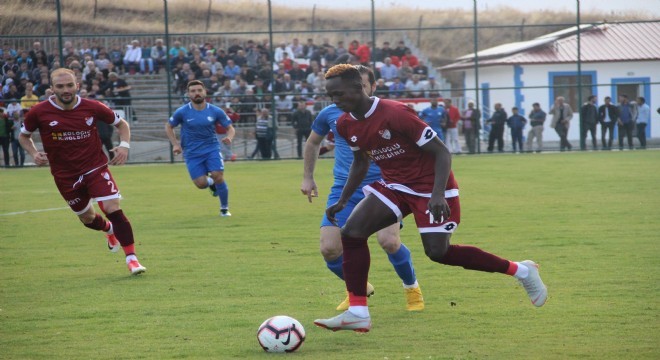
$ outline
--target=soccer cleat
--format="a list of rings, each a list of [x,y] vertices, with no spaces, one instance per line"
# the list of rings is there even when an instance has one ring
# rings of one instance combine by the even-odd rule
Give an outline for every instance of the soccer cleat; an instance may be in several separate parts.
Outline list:
[[[521,264],[525,265],[529,270],[528,276],[524,279],[519,279],[520,284],[524,287],[533,305],[538,307],[543,306],[547,299],[547,288],[542,281],[539,275],[538,269],[539,265],[534,262],[530,260],[526,260],[521,262]]]
[[[127,261],[127,264],[128,268],[132,275],[136,275],[144,273],[147,269],[139,263],[137,259],[134,259]]]
[[[223,217],[228,217],[232,216],[228,209],[221,209],[220,212],[220,216]]]
[[[368,332],[371,327],[371,317],[363,318],[356,316],[349,311],[346,311],[330,319],[318,319],[314,321],[315,325],[334,331],[345,330],[352,330],[356,332]]]
[[[212,196],[217,197],[218,195],[217,193],[215,184],[211,184],[213,185],[209,185],[208,188],[210,191]]]
[[[349,306],[350,306],[348,294],[346,297],[336,308],[337,311],[344,311],[348,310]],[[375,291],[373,285],[368,282],[367,283],[367,297],[369,297],[373,295]]]
[[[121,248],[120,244],[114,234],[106,234],[107,241],[107,245],[110,252],[115,253]]]
[[[422,294],[421,289],[419,286],[415,288],[404,288],[407,303],[405,308],[409,311],[421,311],[425,308],[424,300]]]

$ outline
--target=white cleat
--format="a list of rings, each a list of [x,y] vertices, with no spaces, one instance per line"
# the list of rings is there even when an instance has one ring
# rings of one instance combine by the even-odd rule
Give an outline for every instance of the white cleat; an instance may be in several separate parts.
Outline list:
[[[220,216],[223,217],[230,217],[232,216],[228,209],[221,209],[220,212]]]
[[[131,260],[127,260],[127,264],[128,268],[132,275],[138,275],[144,273],[147,269],[139,263],[137,259],[133,259]]]
[[[547,299],[547,288],[544,284],[540,277],[538,269],[539,265],[534,262],[530,260],[526,260],[521,262],[521,264],[525,265],[529,270],[528,276],[524,279],[519,279],[520,284],[524,287],[533,305],[539,307],[544,305]]]
[[[371,327],[371,317],[363,318],[356,316],[348,311],[346,311],[330,319],[318,319],[314,321],[315,325],[334,331],[345,330],[352,330],[356,332],[364,333],[369,331]]]

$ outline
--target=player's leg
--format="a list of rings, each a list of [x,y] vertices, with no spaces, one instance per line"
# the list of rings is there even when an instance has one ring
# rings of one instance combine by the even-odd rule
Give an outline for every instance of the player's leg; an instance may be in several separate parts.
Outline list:
[[[460,266],[466,269],[488,272],[496,272],[514,276],[519,280],[527,292],[530,299],[535,306],[542,306],[547,298],[547,289],[538,274],[538,265],[529,260],[521,262],[513,262],[473,246],[459,245],[450,245],[451,235],[455,230],[460,222],[460,205],[458,197],[447,199],[451,213],[450,217],[440,222],[436,222],[427,214],[426,205],[429,199],[421,198],[413,200],[411,204],[417,225],[420,231],[425,253],[431,260],[445,265]]]
[[[220,204],[220,215],[224,217],[231,216],[229,209],[229,204],[228,200],[229,196],[229,191],[228,186],[224,178],[224,162],[220,152],[212,152],[207,158],[205,163],[206,169],[210,172],[210,176],[213,180],[216,194],[219,198]]]
[[[402,281],[407,304],[407,310],[412,311],[420,311],[424,309],[424,302],[420,287],[418,283],[413,265],[410,250],[400,241],[400,223],[397,222],[377,232],[377,239],[379,244],[387,254],[390,262],[398,275]]]
[[[320,251],[326,263],[327,268],[339,278],[344,281],[343,270],[343,250],[341,240],[341,233],[340,228],[328,220],[324,213],[321,224],[320,233]],[[338,225],[343,226],[354,208],[364,196],[361,190],[357,190],[353,195],[344,209],[335,215]],[[343,187],[343,182],[339,182],[332,185],[327,201],[327,207],[337,202],[341,195]],[[341,311],[347,310],[349,306],[349,295],[336,307],[336,310]],[[372,285],[367,282],[367,296],[374,294],[374,289]]]

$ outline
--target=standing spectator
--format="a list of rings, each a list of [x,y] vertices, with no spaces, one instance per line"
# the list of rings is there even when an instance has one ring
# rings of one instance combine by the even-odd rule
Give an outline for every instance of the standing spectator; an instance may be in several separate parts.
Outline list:
[[[274,54],[273,56],[274,60],[276,63],[280,63],[284,58],[284,53],[287,53],[289,58],[291,59],[295,58],[295,54],[293,52],[290,47],[287,46],[285,42],[281,42],[278,47],[274,50]]]
[[[11,141],[12,124],[12,120],[10,120],[9,116],[1,106],[0,109],[0,145],[2,149],[3,153],[4,163],[4,167],[10,167],[10,160],[9,149]]]
[[[307,105],[305,101],[298,102],[296,110],[292,113],[292,127],[296,130],[297,148],[297,154],[299,159],[303,158],[302,157],[302,146],[303,142],[306,142],[310,134],[312,121],[313,121],[312,113],[307,109]]]
[[[155,44],[151,49],[151,53],[150,56],[152,60],[153,64],[153,69],[157,75],[161,68],[166,68],[166,64],[168,55],[167,47],[163,43],[163,39],[156,39]]]
[[[20,137],[23,115],[26,111],[18,111],[13,113],[13,119],[11,119],[11,137],[10,135],[12,152],[15,167],[23,167],[25,160],[25,150],[21,146],[19,142],[19,137]]]
[[[496,140],[499,153],[504,151],[504,138],[503,140],[504,127],[508,117],[506,112],[502,107],[501,103],[494,103],[494,111],[490,119],[485,123],[490,126],[489,139],[487,151],[490,153],[492,153],[494,149],[494,144]]]
[[[428,67],[423,63],[425,62],[417,60],[419,61],[418,62],[417,66],[414,66],[413,69],[414,74],[415,74],[419,75],[421,80],[427,80],[428,74]]]
[[[646,101],[644,97],[638,97],[637,102],[638,111],[637,122],[637,136],[640,142],[640,149],[646,149],[646,129],[650,121],[651,117],[650,108]]]
[[[560,151],[572,151],[572,146],[567,139],[567,137],[570,125],[570,121],[573,116],[573,111],[569,104],[565,103],[564,97],[557,97],[553,106],[549,112],[552,115],[551,126],[560,137]]]
[[[402,61],[400,67],[398,71],[398,76],[401,80],[402,83],[406,84],[410,78],[411,80],[411,78],[413,74],[413,70],[412,68],[407,61]]]
[[[430,98],[430,106],[422,110],[419,114],[420,118],[432,128],[437,134],[441,141],[445,141],[444,129],[446,126],[446,112],[444,107],[444,103],[439,103],[438,98]]]
[[[512,114],[507,120],[507,124],[510,128],[511,132],[512,146],[512,152],[515,153],[518,149],[521,153],[524,152],[523,145],[523,130],[527,121],[523,116],[519,114],[519,109],[516,107],[512,107]]]
[[[101,231],[106,234],[108,248],[112,252],[118,252],[120,245],[124,252],[128,269],[133,276],[146,271],[135,256],[134,236],[131,224],[120,207],[119,200],[121,195],[108,167],[108,159],[103,153],[95,127],[97,122],[104,122],[116,126],[121,140],[120,145],[113,149],[115,156],[110,165],[123,165],[127,159],[130,146],[130,129],[128,123],[101,102],[79,98],[76,94],[79,89],[73,71],[66,69],[59,69],[50,74],[55,96],[34,106],[27,114],[19,139],[21,145],[34,160],[35,164],[39,166],[49,165],[56,184],[62,196],[84,225],[92,230]],[[41,136],[43,151],[37,149],[31,137],[37,129]],[[97,213],[92,205],[92,199],[97,199],[101,210],[105,213],[107,220]],[[75,136],[79,133],[89,133],[89,136]],[[57,119],[54,125],[53,117]]]
[[[602,150],[611,150],[613,139],[613,133],[615,124],[618,122],[618,108],[611,103],[611,97],[604,97],[604,105],[601,105],[598,110],[598,120],[601,124],[601,132]],[[606,141],[606,134],[609,135],[608,136]]]
[[[418,66],[419,65],[419,61],[417,57],[412,54],[411,50],[406,50],[405,54],[404,55],[401,59],[402,63],[405,61],[407,61],[410,67],[414,68]]]
[[[400,59],[404,56],[405,56],[407,51],[411,51],[410,50],[409,48],[405,46],[405,44],[403,40],[399,41],[396,48],[392,50],[392,55],[396,56]]]
[[[200,189],[208,188],[211,192],[212,196],[220,198],[220,216],[225,217],[231,216],[228,205],[228,196],[229,190],[224,177],[224,163],[220,154],[215,128],[217,123],[227,128],[227,136],[222,141],[227,144],[231,143],[235,135],[235,130],[225,112],[218,107],[206,102],[206,90],[203,84],[196,79],[188,83],[187,92],[190,102],[177,109],[165,125],[165,130],[172,147],[172,152],[177,155],[182,153],[191,179],[195,186]],[[181,143],[176,137],[174,130],[179,124],[181,128]]]
[[[627,139],[629,149],[633,150],[633,130],[635,126],[635,122],[637,117],[637,113],[635,104],[630,103],[627,95],[623,94],[619,96],[619,101],[618,112],[619,116],[618,123],[618,131],[619,149],[623,150],[624,135]]]
[[[457,107],[453,106],[451,99],[444,99],[445,109],[447,113],[447,119],[446,142],[448,147],[450,151],[455,154],[461,154],[462,151],[459,139],[458,127],[458,123],[461,119],[460,112]]]
[[[374,54],[373,56],[375,61],[385,62],[384,61],[384,59],[390,57],[392,54],[393,49],[390,47],[390,43],[388,41],[384,41],[383,44],[382,48],[378,48],[374,50]]]
[[[144,74],[144,68],[141,61],[142,59],[142,50],[140,44],[138,40],[132,40],[131,44],[127,45],[127,49],[123,59],[124,67],[127,72],[132,75],[136,73],[138,68]]]
[[[586,144],[587,132],[591,133],[593,148],[593,150],[597,150],[597,145],[596,130],[598,119],[598,110],[596,106],[597,98],[595,95],[590,95],[586,103],[582,107],[580,111],[580,150],[586,150]]]
[[[273,137],[274,137],[272,125],[272,119],[269,110],[265,107],[260,110],[260,111],[256,121],[255,128],[255,134],[257,141],[257,147],[263,160],[267,160],[271,159],[272,154],[271,149]],[[254,157],[254,151],[252,157],[250,158]]]
[[[468,148],[468,152],[472,154],[476,153],[476,147],[478,140],[477,136],[481,127],[480,121],[481,119],[481,114],[480,110],[474,108],[474,102],[470,101],[468,103],[468,107],[463,113],[461,117],[462,121],[462,129],[466,144]]]
[[[384,64],[381,66],[380,70],[381,76],[384,80],[389,82],[394,80],[394,78],[398,76],[398,69],[393,63],[392,65],[392,61],[390,57],[386,57],[384,60]]]
[[[527,147],[531,152],[533,149],[532,142],[535,137],[537,141],[537,147],[536,152],[540,153],[543,149],[543,137],[544,123],[546,119],[546,114],[541,108],[539,103],[533,103],[533,108],[529,115],[529,117],[531,128],[528,134],[527,139]]]

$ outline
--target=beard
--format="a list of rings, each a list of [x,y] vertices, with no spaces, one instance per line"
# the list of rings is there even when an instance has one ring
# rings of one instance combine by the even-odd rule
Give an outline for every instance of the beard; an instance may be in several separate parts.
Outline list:
[[[202,104],[205,100],[205,98],[203,97],[196,97],[192,99],[192,102],[196,104]]]
[[[70,104],[74,101],[76,97],[75,94],[70,95],[70,98],[67,100],[64,99],[62,95],[55,94],[58,101],[63,104],[65,105],[69,105]]]

